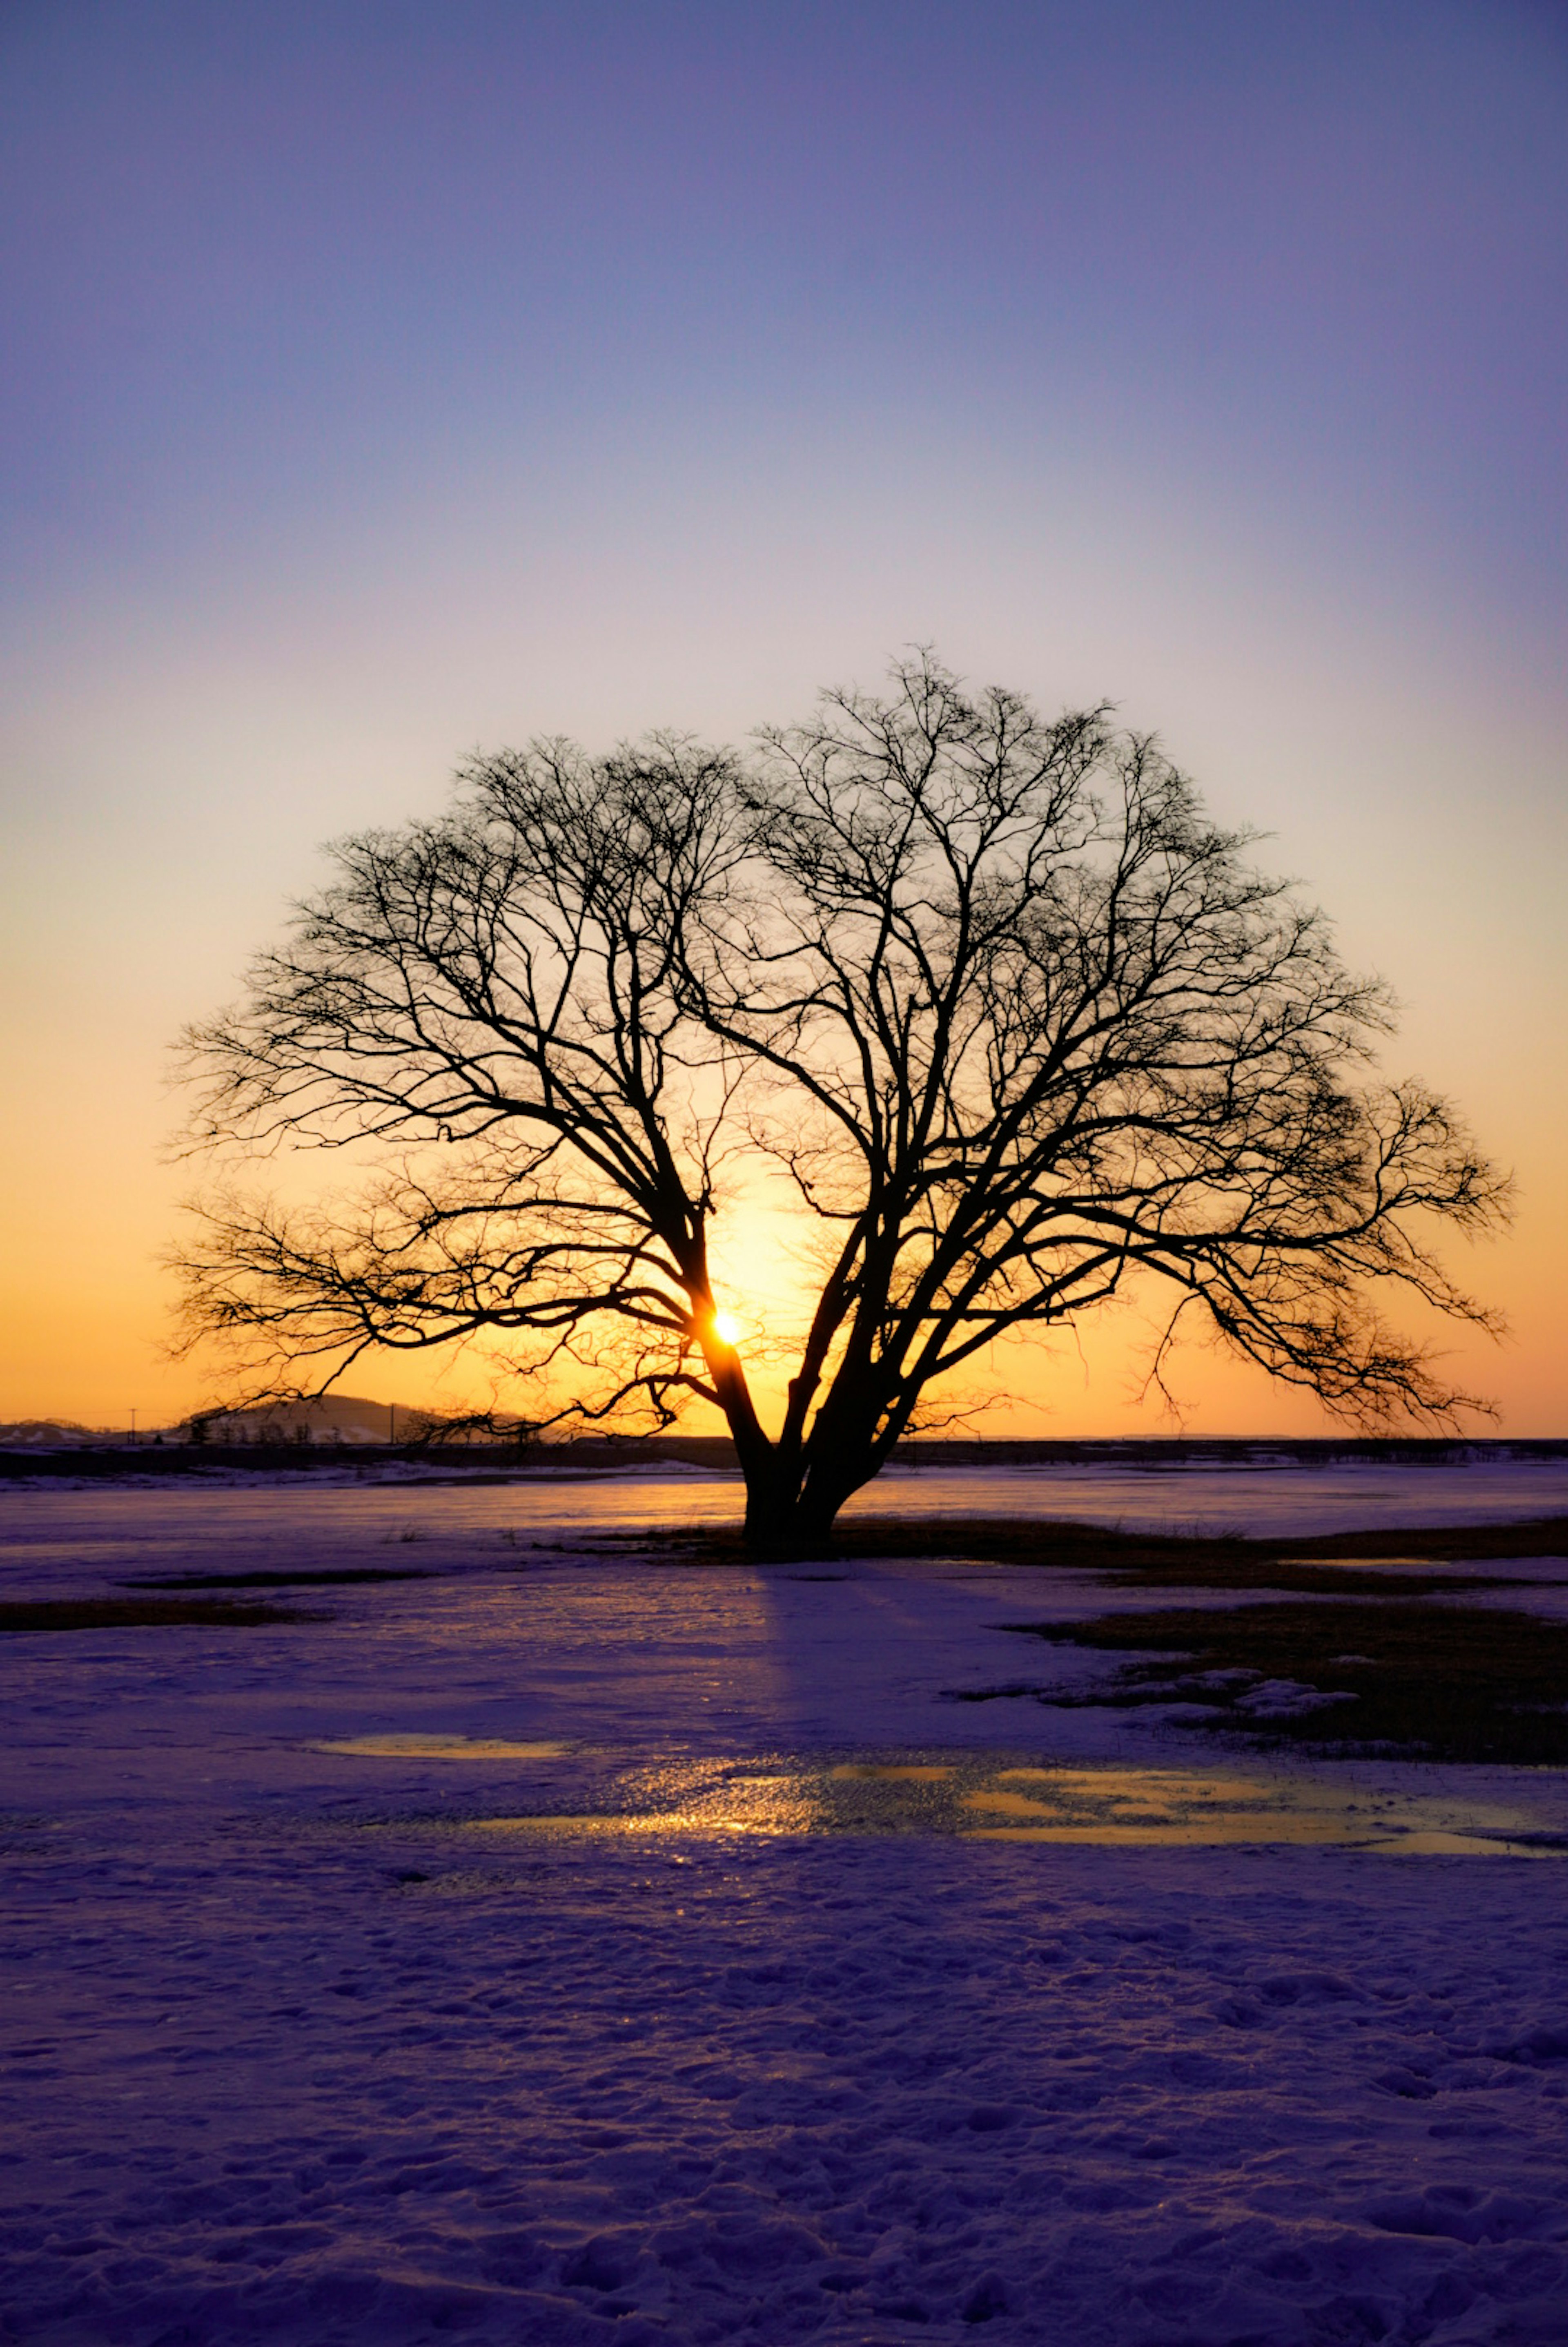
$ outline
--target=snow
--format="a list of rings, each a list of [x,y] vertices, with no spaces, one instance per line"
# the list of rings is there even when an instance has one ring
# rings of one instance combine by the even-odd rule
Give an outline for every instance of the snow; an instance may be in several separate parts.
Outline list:
[[[1568,1799],[1557,1772],[1254,1764],[1149,1715],[952,1700],[1036,1667],[1086,1686],[1105,1658],[1054,1648],[1044,1665],[1002,1622],[1106,1607],[1101,1584],[964,1563],[714,1571],[526,1546],[704,1511],[724,1492],[636,1487],[24,1491],[3,1503],[0,1596],[100,1594],[158,1573],[418,1567],[435,1578],[290,1592],[331,1620],[239,1630],[160,1628],[7,1639],[0,2269],[0,2339],[119,2347],[415,2347],[415,2342],[1023,2341],[1102,2347],[1560,2342],[1568,2335]],[[1461,1521],[1445,1469],[1375,1487],[1378,1512],[1292,1478],[1303,1522]],[[1191,1520],[1177,1494],[1130,1475],[1108,1495],[1121,1521]],[[1474,1512],[1532,1515],[1563,1504],[1528,1478]],[[1276,1529],[1279,1486],[1257,1486],[1257,1519]],[[1019,1510],[1015,1476],[986,1488],[1003,1513]]]
[[[895,1463],[850,1501],[845,1515],[1041,1517],[1154,1530],[1289,1536],[1396,1525],[1426,1526],[1531,1519],[1568,1513],[1568,1459],[1506,1458],[1480,1450],[1469,1458],[1419,1468],[1350,1458],[1310,1464],[1260,1453],[1221,1463],[944,1469]],[[159,1537],[221,1491],[237,1495],[224,1523],[269,1521],[278,1491],[321,1502],[336,1493],[336,1508],[310,1519],[324,1527],[397,1521],[402,1499],[417,1494],[421,1523],[438,1491],[436,1522],[453,1527],[508,1525],[528,1534],[585,1535],[660,1525],[738,1522],[743,1486],[735,1472],[671,1462],[635,1462],[612,1471],[563,1467],[492,1471],[427,1461],[390,1461],[357,1467],[350,1458],[339,1467],[199,1470],[173,1489],[167,1476],[125,1474],[109,1490],[97,1478],[48,1477],[41,1489],[53,1497],[97,1497],[110,1537],[118,1534],[123,1491],[134,1486],[168,1508],[137,1509],[144,1537]],[[7,1508],[28,1495],[25,1483],[0,1502]]]

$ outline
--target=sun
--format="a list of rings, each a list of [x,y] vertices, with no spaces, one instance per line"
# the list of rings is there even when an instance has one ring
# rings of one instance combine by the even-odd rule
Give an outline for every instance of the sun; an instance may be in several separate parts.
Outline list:
[[[732,1315],[724,1311],[715,1312],[712,1325],[716,1335],[724,1345],[732,1348],[737,1346],[740,1334],[739,1325]]]

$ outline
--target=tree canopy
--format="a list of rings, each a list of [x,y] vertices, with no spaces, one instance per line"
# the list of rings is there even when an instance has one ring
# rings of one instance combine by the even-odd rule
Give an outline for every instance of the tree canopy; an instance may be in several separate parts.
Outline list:
[[[596,759],[560,740],[471,761],[445,816],[338,843],[331,886],[300,907],[286,941],[254,962],[240,1003],[185,1039],[199,1102],[191,1132],[227,1168],[182,1258],[190,1337],[226,1338],[275,1389],[321,1389],[371,1348],[425,1348],[499,1337],[527,1372],[572,1369],[562,1415],[664,1425],[694,1396],[723,1411],[746,1473],[752,1534],[816,1533],[879,1468],[933,1389],[1008,1333],[1064,1323],[1138,1283],[1166,1295],[1166,1342],[1185,1321],[1355,1420],[1447,1419],[1461,1403],[1427,1352],[1385,1322],[1378,1296],[1402,1290],[1448,1316],[1490,1325],[1442,1263],[1443,1230],[1483,1231],[1505,1213],[1506,1188],[1448,1105],[1417,1083],[1377,1081],[1373,1056],[1392,1022],[1385,988],[1345,969],[1322,916],[1248,862],[1249,835],[1220,828],[1153,739],[1116,730],[1105,708],[1045,721],[1014,692],[972,692],[923,654],[896,669],[887,695],[830,692],[806,723],[760,732],[744,755],[661,734]],[[716,1312],[715,1233],[748,1164],[776,1169],[820,1234],[819,1278],[792,1358],[782,1424],[764,1427],[742,1357]],[[371,1177],[307,1210],[283,1205],[256,1178],[270,1152],[311,1146],[375,1157]]]

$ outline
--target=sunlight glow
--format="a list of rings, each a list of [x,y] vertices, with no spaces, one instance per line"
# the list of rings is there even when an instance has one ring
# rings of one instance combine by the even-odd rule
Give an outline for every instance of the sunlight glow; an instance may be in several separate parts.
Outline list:
[[[1322,1844],[1409,1855],[1436,1853],[1563,1859],[1563,1852],[1531,1813],[1498,1806],[1329,1787],[1285,1769],[1250,1775],[1153,1768],[1003,1767],[980,1755],[915,1763],[873,1756],[824,1766],[820,1758],[786,1759],[771,1770],[717,1758],[623,1771],[600,1809],[465,1817],[448,1821],[463,1832],[495,1836],[543,1834],[622,1837],[922,1833],[986,1841],[1186,1848],[1239,1843]]]
[[[714,1315],[713,1325],[714,1331],[721,1342],[731,1348],[737,1346],[740,1334],[739,1325],[731,1314],[720,1310]]]

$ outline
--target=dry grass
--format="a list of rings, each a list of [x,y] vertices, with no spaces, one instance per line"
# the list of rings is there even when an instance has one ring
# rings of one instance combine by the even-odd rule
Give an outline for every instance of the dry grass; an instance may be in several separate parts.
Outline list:
[[[118,1583],[121,1587],[142,1590],[183,1591],[230,1589],[277,1589],[299,1586],[329,1586],[404,1582],[438,1577],[426,1568],[345,1568],[341,1569],[260,1570],[229,1573],[217,1573],[131,1578]]]
[[[1019,1623],[1006,1626],[1045,1641],[1133,1656],[1107,1688],[1066,1701],[1125,1706],[1187,1702],[1213,1707],[1208,1726],[1266,1744],[1291,1743],[1332,1751],[1376,1749],[1450,1761],[1561,1766],[1568,1761],[1568,1624],[1511,1610],[1383,1596],[1109,1614],[1077,1623]],[[1351,1698],[1294,1717],[1252,1717],[1245,1707],[1248,1690],[1266,1679]],[[1249,1675],[1218,1686],[1206,1676],[1218,1671]]]
[[[825,1542],[794,1545],[771,1559],[759,1559],[748,1549],[738,1528],[693,1527],[668,1532],[642,1530],[598,1534],[591,1542],[540,1542],[539,1548],[668,1557],[680,1562],[737,1566],[762,1562],[822,1563],[850,1560],[949,1559],[1008,1563],[1036,1571],[1104,1573],[1129,1586],[1291,1591],[1302,1594],[1388,1595],[1392,1576],[1389,1568],[1361,1573],[1337,1560],[1400,1565],[1399,1588],[1408,1596],[1481,1586],[1533,1585],[1533,1575],[1510,1584],[1495,1577],[1421,1570],[1464,1561],[1568,1559],[1568,1518],[1453,1528],[1404,1528],[1273,1540],[1200,1534],[1160,1534],[1037,1519],[911,1517],[841,1520]]]
[[[77,1599],[0,1604],[0,1635],[128,1629],[198,1626],[229,1629],[326,1620],[329,1616],[296,1608],[257,1603],[246,1604],[194,1598]]]

